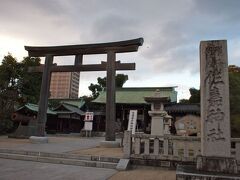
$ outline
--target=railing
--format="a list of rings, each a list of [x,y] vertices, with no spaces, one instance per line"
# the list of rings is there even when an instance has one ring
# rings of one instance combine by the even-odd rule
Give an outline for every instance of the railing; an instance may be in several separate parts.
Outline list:
[[[200,155],[201,151],[201,146],[200,137],[173,136],[171,135],[158,136],[154,136],[147,134],[141,134],[139,133],[132,136],[131,131],[125,131],[124,136],[124,140],[123,144],[124,148],[124,154],[125,158],[129,158],[152,159],[166,160],[183,161],[195,161],[197,155]],[[233,157],[240,161],[240,138],[231,138],[232,146],[231,152]]]

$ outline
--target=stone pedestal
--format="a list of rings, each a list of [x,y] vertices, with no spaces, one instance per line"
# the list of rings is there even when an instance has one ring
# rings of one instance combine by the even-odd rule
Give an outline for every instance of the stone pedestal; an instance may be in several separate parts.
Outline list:
[[[157,89],[154,95],[154,96],[144,98],[146,102],[151,103],[151,111],[148,112],[151,117],[151,135],[162,136],[165,134],[170,134],[169,132],[169,121],[172,121],[168,118],[170,117],[164,109],[164,107],[163,103],[165,103],[169,101],[169,98],[167,97],[161,97],[160,91]],[[167,127],[168,129],[166,129]]]
[[[202,171],[214,172],[221,173],[225,173],[236,174],[238,173],[237,166],[237,162],[235,158],[218,157],[214,157],[198,156],[197,159],[197,170]]]
[[[100,143],[100,147],[105,148],[119,148],[120,146],[120,142],[114,141],[101,141]]]
[[[178,165],[176,171],[176,180],[240,180],[240,178],[239,174],[229,174],[223,173],[217,172],[219,173],[213,172],[203,171],[197,170],[195,166],[191,165]]]
[[[31,143],[36,144],[48,143],[48,137],[33,136],[32,136],[29,138],[29,139]]]
[[[151,120],[151,135],[162,136],[164,135],[164,115],[166,115],[166,112],[164,111],[160,112],[154,111],[149,111],[149,115],[152,117]]]

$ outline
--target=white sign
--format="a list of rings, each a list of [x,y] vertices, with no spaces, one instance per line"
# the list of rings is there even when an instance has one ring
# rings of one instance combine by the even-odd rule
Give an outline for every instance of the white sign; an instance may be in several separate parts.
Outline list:
[[[137,115],[137,110],[130,110],[129,117],[128,126],[128,130],[131,130],[133,135],[134,134],[135,134],[136,129]]]
[[[91,121],[85,121],[84,126],[84,130],[91,131],[92,131],[92,126],[93,122]]]
[[[93,119],[94,113],[92,112],[87,112],[85,113],[85,117],[84,121],[93,121]]]

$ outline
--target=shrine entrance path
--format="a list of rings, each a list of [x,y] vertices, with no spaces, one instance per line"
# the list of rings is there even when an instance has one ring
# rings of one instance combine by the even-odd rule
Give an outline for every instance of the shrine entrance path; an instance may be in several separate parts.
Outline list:
[[[176,178],[176,171],[174,170],[169,170],[158,167],[140,166],[135,166],[137,167],[133,167],[133,169],[126,171],[120,171],[116,173],[107,180],[175,180]]]
[[[3,167],[0,171],[1,175],[1,179],[5,180],[10,179],[16,179],[21,180],[21,178],[25,180],[36,179],[36,180],[45,179],[54,179],[58,180],[63,179],[79,179],[97,179],[120,180],[124,179],[128,180],[136,179],[141,180],[145,179],[154,180],[156,179],[171,180],[175,179],[177,173],[173,170],[168,170],[157,167],[135,166],[130,170],[121,172],[112,169],[96,168],[92,168],[88,167],[67,165],[35,162],[28,161],[16,160],[4,159],[0,158],[0,166]],[[113,149],[111,148],[107,150],[103,148],[98,147],[100,141],[102,141],[105,137],[93,137],[89,138],[81,137],[69,137],[49,136],[49,143],[45,144],[31,144],[28,139],[17,139],[9,138],[6,136],[0,136],[0,148],[9,149],[31,151],[47,152],[56,153],[68,153],[82,155],[92,155],[112,157],[118,157],[122,156],[122,152],[121,148],[117,148]]]
[[[64,137],[48,136],[49,138],[49,143],[43,144],[33,144],[27,139],[17,139],[9,138],[6,136],[0,136],[0,148],[9,149],[32,151],[58,153],[65,153],[78,151],[82,149],[86,149],[95,148],[99,145],[100,141],[104,141],[104,137],[93,137],[89,138],[81,137]]]

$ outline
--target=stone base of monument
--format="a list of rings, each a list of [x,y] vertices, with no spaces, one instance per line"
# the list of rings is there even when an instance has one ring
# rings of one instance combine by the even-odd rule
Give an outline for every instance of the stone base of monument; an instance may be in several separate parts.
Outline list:
[[[197,159],[197,170],[203,171],[216,172],[236,174],[238,173],[237,163],[236,159],[229,157],[214,157],[198,156]]]
[[[219,173],[221,172],[215,173],[217,172],[201,171],[197,170],[195,166],[191,165],[179,165],[177,166],[176,175],[176,180],[240,180],[240,174],[233,174]]]
[[[240,180],[240,175],[238,172],[237,163],[236,159],[228,157],[214,157],[198,156],[197,159],[197,164],[196,166],[182,165],[178,165],[177,168],[176,174],[177,180],[183,180],[192,179],[205,180],[226,179],[234,179],[234,180],[238,179]]]
[[[27,139],[31,136],[35,136],[37,131],[37,127],[35,126],[30,126],[32,125],[25,126],[20,124],[14,133],[11,134],[7,137],[12,138],[20,138]]]
[[[37,144],[48,143],[48,137],[33,136],[32,136],[29,138],[29,139],[31,143]]]
[[[120,146],[120,142],[114,141],[101,141],[100,143],[100,147],[107,148],[119,148]]]

